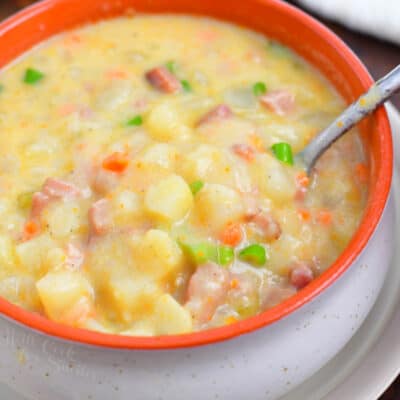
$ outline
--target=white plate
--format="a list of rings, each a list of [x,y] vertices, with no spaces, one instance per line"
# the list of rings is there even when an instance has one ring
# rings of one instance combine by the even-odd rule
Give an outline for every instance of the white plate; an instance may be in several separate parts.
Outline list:
[[[376,304],[368,317],[358,332],[339,354],[317,373],[303,384],[281,399],[286,400],[376,400],[385,390],[400,372],[400,342],[398,338],[400,330],[400,270],[398,266],[400,259],[400,157],[397,157],[394,181],[395,201],[398,206],[396,235],[399,243],[387,279]],[[394,133],[395,145],[395,154],[400,155],[400,115],[393,106],[388,106]],[[0,384],[0,400],[25,400],[20,396],[7,387]]]

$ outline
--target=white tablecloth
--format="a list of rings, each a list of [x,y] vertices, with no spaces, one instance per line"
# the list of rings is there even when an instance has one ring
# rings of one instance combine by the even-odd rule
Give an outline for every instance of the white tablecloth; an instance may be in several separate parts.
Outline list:
[[[370,34],[395,43],[400,44],[400,0],[297,0],[299,4],[303,5],[311,10],[320,14],[329,19],[337,21],[355,30]]]

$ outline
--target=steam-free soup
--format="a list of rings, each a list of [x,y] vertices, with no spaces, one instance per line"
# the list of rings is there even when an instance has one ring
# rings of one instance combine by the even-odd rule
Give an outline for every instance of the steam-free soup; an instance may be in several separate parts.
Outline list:
[[[319,73],[284,46],[246,29],[205,18],[172,15],[127,17],[102,22],[57,36],[31,51],[0,73],[0,294],[12,302],[59,323],[98,331],[145,336],[183,333],[229,324],[261,312],[288,298],[321,274],[339,255],[358,226],[366,196],[368,172],[357,133],[348,134],[323,157],[311,178],[293,162],[293,154],[299,151],[344,108],[344,102]]]

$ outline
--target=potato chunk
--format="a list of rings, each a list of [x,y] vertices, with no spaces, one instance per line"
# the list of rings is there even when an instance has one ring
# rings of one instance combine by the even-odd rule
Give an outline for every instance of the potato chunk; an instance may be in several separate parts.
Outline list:
[[[123,190],[118,193],[112,198],[112,202],[114,221],[118,225],[122,225],[130,222],[134,218],[139,217],[143,209],[142,200],[138,194],[132,191],[128,190]]]
[[[4,270],[11,268],[15,265],[15,250],[14,245],[12,242],[11,238],[1,234],[0,239],[0,264]]]
[[[185,179],[189,182],[200,180],[206,180],[211,183],[225,183],[234,184],[234,171],[226,154],[215,146],[207,145],[201,145],[186,156],[184,158],[182,165],[180,166],[180,170]]]
[[[183,113],[179,111],[174,103],[165,101],[155,106],[150,112],[147,121],[147,126],[149,130],[149,134],[156,140],[161,141],[167,141],[179,138],[183,139],[189,136],[191,132],[190,128],[185,123],[182,117]]]
[[[85,262],[91,281],[96,289],[101,291],[108,286],[111,280],[127,276],[134,270],[134,257],[132,257],[131,242],[129,236],[125,233],[117,233],[99,237],[92,241],[86,252]]]
[[[145,195],[145,207],[150,213],[168,222],[173,222],[182,219],[190,210],[193,204],[193,195],[187,183],[179,175],[170,175],[170,176],[159,182],[149,187]]]
[[[153,317],[154,321],[155,329],[158,335],[163,335],[180,334],[190,332],[192,329],[192,319],[188,310],[183,307],[169,294],[165,294],[158,298],[156,303]]]
[[[44,265],[46,266],[47,270],[60,268],[64,265],[67,260],[67,256],[63,248],[58,247],[54,247],[47,252],[44,259]]]
[[[296,189],[295,181],[294,177],[291,173],[288,166],[284,165],[272,156],[268,154],[261,154],[252,165],[252,175],[260,190],[272,200],[277,203],[285,202],[293,200]]]
[[[171,237],[166,232],[159,230],[154,229],[147,231],[143,238],[134,237],[132,246],[133,256],[135,263],[135,267],[138,272],[144,276],[157,280],[163,279],[178,271],[182,265],[183,261],[183,255],[181,249]]]
[[[93,289],[87,279],[81,273],[63,270],[48,273],[36,283],[38,293],[47,315],[50,319],[72,325],[78,325],[88,318],[92,310]]]
[[[196,195],[195,209],[198,217],[201,223],[210,227],[214,231],[219,231],[229,222],[234,221],[242,217],[244,212],[241,197],[236,191],[226,186],[217,184],[208,184]]]
[[[140,320],[136,321],[128,330],[121,332],[121,334],[131,336],[151,336],[166,335],[181,334],[191,332],[193,327],[192,319],[190,313],[183,307],[169,294],[163,294],[156,299],[152,312]]]
[[[151,322],[145,321],[138,321],[140,322],[135,323],[132,327],[126,330],[119,332],[120,335],[128,336],[143,337],[148,337],[155,336],[156,334]]]
[[[82,328],[99,332],[104,333],[115,333],[115,331],[111,327],[107,325],[107,326],[102,323],[104,321],[99,321],[94,318],[89,318],[81,325],[81,329]]]
[[[283,234],[279,239],[274,242],[270,244],[270,251],[269,253],[270,257],[268,261],[268,269],[275,273],[283,276],[287,276],[289,272],[288,267],[297,259],[301,259],[302,254],[302,250],[304,246],[301,240],[296,237],[289,234]]]
[[[47,234],[43,234],[28,241],[21,243],[16,246],[16,250],[17,258],[21,265],[26,268],[27,271],[34,275],[41,274],[47,272],[47,255],[50,250],[56,246],[54,241]]]
[[[179,155],[177,149],[173,146],[166,143],[157,143],[148,147],[143,153],[140,158],[142,162],[151,164],[155,164],[167,170],[172,171],[175,169]]]
[[[35,281],[32,277],[15,275],[7,278],[0,281],[0,296],[4,297],[8,300],[25,308],[31,311],[36,311],[41,310],[41,305],[35,285]]]
[[[114,310],[123,323],[130,323],[135,319],[140,319],[152,312],[156,298],[160,295],[160,290],[156,284],[150,280],[140,279],[135,279],[127,277],[112,279],[106,292],[109,297]]]
[[[70,201],[66,202],[58,202],[53,205],[43,212],[43,222],[47,225],[50,232],[56,239],[61,239],[66,237],[72,233],[85,232],[87,229],[86,216],[78,203],[74,201]]]

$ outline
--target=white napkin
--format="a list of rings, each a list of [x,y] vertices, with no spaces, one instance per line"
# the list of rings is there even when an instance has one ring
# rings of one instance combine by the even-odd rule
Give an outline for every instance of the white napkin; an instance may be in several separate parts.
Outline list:
[[[400,0],[298,0],[299,3],[307,7],[311,10],[322,15],[327,18],[341,23],[353,29],[366,33],[400,44]]]

